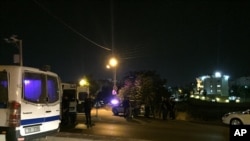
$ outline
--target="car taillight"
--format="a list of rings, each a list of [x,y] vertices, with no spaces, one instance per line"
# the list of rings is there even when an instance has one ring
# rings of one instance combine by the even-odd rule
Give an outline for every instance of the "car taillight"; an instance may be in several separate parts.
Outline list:
[[[20,125],[20,118],[21,108],[21,104],[16,101],[14,101],[10,103],[9,112],[10,110],[9,115],[9,126],[14,127],[16,127]]]

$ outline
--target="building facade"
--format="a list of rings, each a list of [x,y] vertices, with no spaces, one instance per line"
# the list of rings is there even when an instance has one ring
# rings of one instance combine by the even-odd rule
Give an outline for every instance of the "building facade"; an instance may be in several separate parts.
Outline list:
[[[211,75],[199,76],[201,77],[196,78],[197,82],[197,91],[199,94],[208,95],[213,95],[228,96],[229,94],[229,76],[227,75],[222,75],[221,73],[217,72],[215,74]]]

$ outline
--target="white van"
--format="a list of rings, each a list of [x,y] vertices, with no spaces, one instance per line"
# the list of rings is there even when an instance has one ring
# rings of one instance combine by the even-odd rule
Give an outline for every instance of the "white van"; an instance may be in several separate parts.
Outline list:
[[[63,94],[63,98],[65,96],[67,96],[69,100],[69,113],[71,114],[84,113],[84,109],[83,105],[85,98],[87,98],[89,93],[89,89],[88,86],[77,86],[76,84],[68,83],[62,83]]]
[[[0,65],[0,131],[0,141],[25,141],[30,140],[36,138],[43,137],[49,134],[54,133],[59,131],[61,118],[60,113],[60,100],[62,92],[60,81],[58,75],[52,72],[29,67],[19,66],[4,65]]]

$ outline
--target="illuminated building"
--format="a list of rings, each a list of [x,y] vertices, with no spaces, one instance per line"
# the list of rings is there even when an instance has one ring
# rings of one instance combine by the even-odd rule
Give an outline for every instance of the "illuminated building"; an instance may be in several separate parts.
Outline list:
[[[211,75],[201,76],[197,78],[196,77],[197,85],[197,93],[200,94],[206,95],[210,95],[215,94],[213,95],[228,96],[229,94],[229,76],[227,75],[222,75],[221,73],[217,72],[215,74]]]

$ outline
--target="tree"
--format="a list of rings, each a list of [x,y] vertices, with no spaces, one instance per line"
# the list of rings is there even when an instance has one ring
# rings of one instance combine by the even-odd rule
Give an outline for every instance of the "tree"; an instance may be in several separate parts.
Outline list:
[[[164,87],[165,83],[166,85],[166,80],[160,78],[160,76],[154,71],[137,71],[133,72],[129,72],[124,78],[124,84],[122,88],[120,89],[119,93],[120,97],[124,97],[125,96],[129,97],[135,101],[145,104],[147,111],[144,112],[146,112],[146,116],[149,116],[149,111],[153,112],[156,107],[158,108],[161,101],[161,97],[166,96],[166,90]]]
[[[122,85],[119,91],[118,97],[122,100],[126,97],[127,97],[133,100],[137,100],[137,93],[134,86],[134,82],[136,77],[135,76],[135,72],[129,72],[123,79],[123,87]]]
[[[106,103],[110,102],[110,100],[112,97],[112,91],[113,83],[111,81],[107,80],[100,80],[98,81],[99,85],[98,93],[96,93],[96,100],[103,100],[105,104]]]

